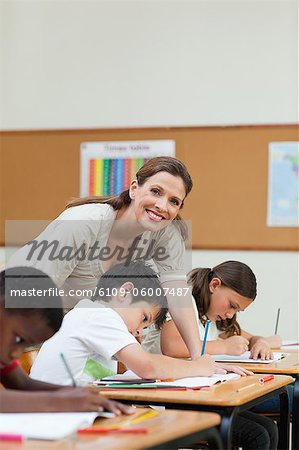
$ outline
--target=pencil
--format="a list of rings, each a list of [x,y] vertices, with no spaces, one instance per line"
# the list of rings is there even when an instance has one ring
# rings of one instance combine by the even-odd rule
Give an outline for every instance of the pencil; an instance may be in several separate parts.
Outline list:
[[[25,439],[24,438],[23,435],[19,434],[4,433],[0,433],[0,440],[10,441],[21,442]]]
[[[278,330],[278,326],[280,313],[280,308],[278,308],[276,322],[275,330],[274,334],[276,335]]]
[[[77,384],[75,380],[71,370],[67,362],[63,353],[60,353],[60,356],[67,372],[70,377],[70,378],[72,382],[72,384],[75,388],[77,385]]]
[[[207,320],[206,323],[204,336],[201,352],[201,356],[203,356],[204,355],[206,343],[209,329],[210,324],[210,320]]]
[[[244,390],[245,390],[252,387],[256,386],[256,383],[253,383],[249,384],[238,389],[237,390],[236,392],[238,393],[243,391]]]
[[[148,429],[146,428],[110,428],[90,427],[92,428],[88,428],[78,429],[77,432],[79,433],[94,434],[98,433],[100,434],[113,433],[117,434],[119,433],[138,434],[143,433],[141,434],[148,433]]]

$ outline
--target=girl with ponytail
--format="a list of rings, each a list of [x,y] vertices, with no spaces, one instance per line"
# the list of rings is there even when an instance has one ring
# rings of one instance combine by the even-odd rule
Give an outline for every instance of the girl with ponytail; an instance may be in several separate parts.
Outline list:
[[[246,309],[255,299],[257,292],[255,275],[246,264],[236,261],[228,261],[211,268],[198,268],[191,271],[189,275],[189,282],[196,305],[201,337],[203,336],[205,323],[208,318],[211,322],[208,339],[206,346],[206,352],[210,354],[222,354],[239,355],[250,349],[252,358],[270,359],[272,353],[271,348],[281,346],[281,340],[279,336],[262,337],[253,335],[241,328],[237,320],[237,313]],[[174,323],[170,320],[165,325],[161,333],[161,348],[163,353],[169,356],[188,357],[188,351],[176,329]]]

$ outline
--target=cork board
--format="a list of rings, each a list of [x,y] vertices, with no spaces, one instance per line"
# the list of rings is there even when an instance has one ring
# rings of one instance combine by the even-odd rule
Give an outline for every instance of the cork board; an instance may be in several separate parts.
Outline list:
[[[78,130],[6,131],[0,132],[1,146],[1,217],[0,244],[4,245],[4,221],[10,219],[29,219],[52,220],[63,210],[66,203],[70,198],[79,196],[80,182],[80,142],[94,141],[164,139],[174,139],[176,144],[176,156],[186,163],[194,182],[194,188],[186,202],[182,214],[186,219],[192,219],[192,238],[193,248],[212,249],[287,250],[298,250],[299,246],[298,228],[285,227],[275,228],[266,226],[268,174],[268,143],[274,141],[298,141],[299,126],[295,125],[274,125],[268,126],[202,127]]]

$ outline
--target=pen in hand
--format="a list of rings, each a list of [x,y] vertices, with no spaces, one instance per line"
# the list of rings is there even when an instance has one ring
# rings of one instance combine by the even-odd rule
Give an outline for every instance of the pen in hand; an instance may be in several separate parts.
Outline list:
[[[208,320],[206,321],[204,337],[201,351],[201,356],[203,356],[204,355],[206,343],[209,329],[210,324],[210,320]]]
[[[274,334],[276,335],[278,330],[279,319],[280,313],[280,308],[278,308],[276,322],[275,330]]]
[[[70,368],[67,362],[63,353],[60,353],[60,356],[67,372],[72,382],[73,387],[77,387],[77,384]]]

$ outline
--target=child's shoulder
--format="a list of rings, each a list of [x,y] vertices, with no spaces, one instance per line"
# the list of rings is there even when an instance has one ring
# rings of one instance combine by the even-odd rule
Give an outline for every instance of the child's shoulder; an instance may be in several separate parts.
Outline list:
[[[80,325],[87,324],[90,326],[93,322],[96,326],[100,324],[102,326],[109,325],[112,321],[122,327],[123,321],[120,315],[112,308],[108,304],[106,305],[97,301],[94,301],[90,299],[81,299],[78,303],[72,310],[67,313],[65,317],[65,321],[69,323],[72,322],[72,323],[76,322]]]

